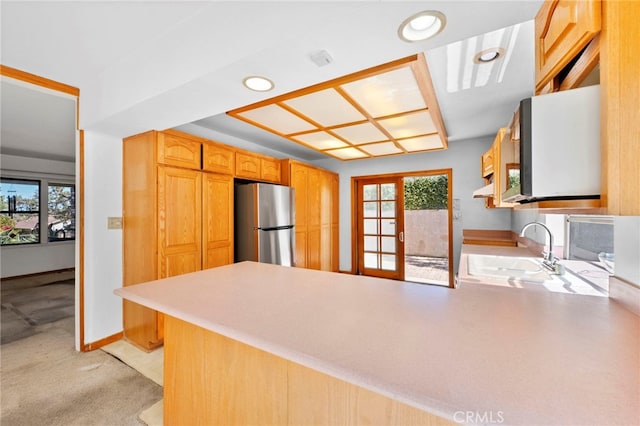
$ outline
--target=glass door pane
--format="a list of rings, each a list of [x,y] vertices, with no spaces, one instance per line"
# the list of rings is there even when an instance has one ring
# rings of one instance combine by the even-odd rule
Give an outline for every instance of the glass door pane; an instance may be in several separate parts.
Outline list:
[[[359,272],[367,275],[398,279],[402,279],[404,262],[400,261],[403,257],[400,253],[402,246],[398,238],[402,229],[402,199],[401,182],[397,177],[387,179],[367,179],[359,184],[358,193],[359,212],[358,237],[358,254]]]

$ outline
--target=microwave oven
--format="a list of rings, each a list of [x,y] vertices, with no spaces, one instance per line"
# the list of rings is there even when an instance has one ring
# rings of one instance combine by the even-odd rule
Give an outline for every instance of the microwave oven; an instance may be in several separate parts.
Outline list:
[[[519,107],[520,135],[517,162],[511,169],[510,187],[503,193],[503,201],[521,203],[545,200],[599,198],[600,190],[600,85],[594,85],[575,89],[536,96],[522,100]]]

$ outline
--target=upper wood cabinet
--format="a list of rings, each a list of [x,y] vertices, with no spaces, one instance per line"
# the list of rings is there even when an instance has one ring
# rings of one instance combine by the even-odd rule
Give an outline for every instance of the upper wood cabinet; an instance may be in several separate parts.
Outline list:
[[[224,145],[208,142],[210,143],[203,143],[203,154],[202,152],[203,163],[202,170],[230,175],[234,176],[235,170],[235,151],[231,148]]]
[[[275,182],[281,182],[281,160],[273,158],[262,156],[260,158],[261,178],[268,181]]]
[[[536,94],[548,93],[559,89],[561,73],[581,52],[601,30],[601,0],[553,0],[544,2],[535,19],[535,68]]]
[[[271,157],[244,151],[237,150],[236,153],[236,176],[243,178],[278,183],[281,181],[280,160]]]
[[[482,177],[486,178],[493,174],[494,170],[494,147],[493,145],[481,156],[481,167]]]
[[[507,190],[508,184],[509,164],[510,158],[514,158],[515,145],[511,139],[510,129],[507,127],[499,129],[493,144],[494,158],[494,171],[493,182],[494,186],[493,207],[513,207],[516,203],[507,203],[502,200],[502,193]]]
[[[257,155],[249,153],[241,152],[236,152],[236,175],[239,177],[251,179],[261,179],[261,168],[260,159]]]
[[[157,161],[162,164],[199,170],[201,167],[201,143],[199,142],[172,134],[157,132],[158,141],[157,146]]]

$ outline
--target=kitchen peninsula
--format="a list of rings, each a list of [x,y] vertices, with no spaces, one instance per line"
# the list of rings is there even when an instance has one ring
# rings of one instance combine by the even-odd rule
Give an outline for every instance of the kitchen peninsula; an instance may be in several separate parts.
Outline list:
[[[115,290],[118,295],[166,314],[164,424],[259,424],[335,423],[412,424],[482,423],[529,424],[632,424],[640,417],[640,318],[607,298],[517,291],[493,286],[469,286],[451,289],[359,276],[244,262]]]

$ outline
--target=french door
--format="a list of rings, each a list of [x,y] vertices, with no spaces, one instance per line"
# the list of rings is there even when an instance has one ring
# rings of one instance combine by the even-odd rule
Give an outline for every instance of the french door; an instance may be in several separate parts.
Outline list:
[[[358,272],[365,275],[402,280],[404,276],[404,245],[403,206],[404,201],[402,179],[401,177],[380,177],[382,178],[359,179],[357,183],[357,222]]]

